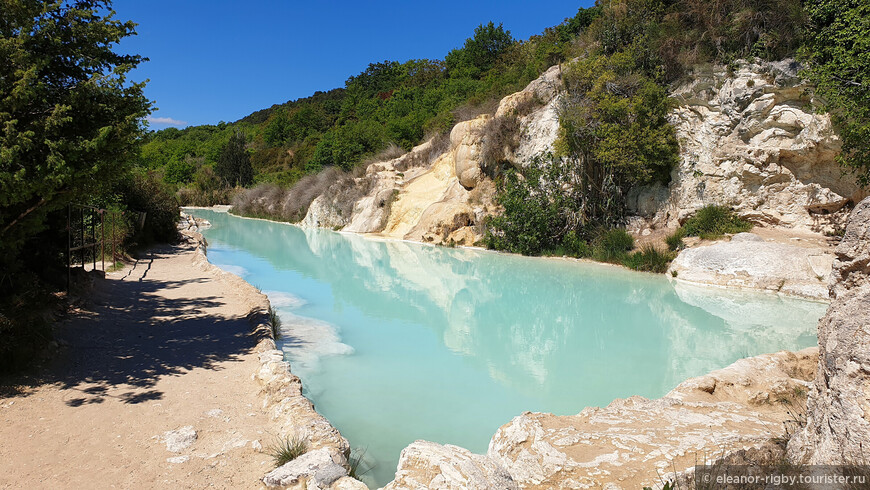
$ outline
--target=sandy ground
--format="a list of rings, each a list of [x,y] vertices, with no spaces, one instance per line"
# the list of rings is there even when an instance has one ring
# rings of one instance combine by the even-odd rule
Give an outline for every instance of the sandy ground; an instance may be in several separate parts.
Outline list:
[[[260,478],[273,467],[269,456],[255,449],[258,443],[267,448],[276,440],[266,415],[260,409],[259,388],[250,376],[259,367],[243,298],[223,281],[191,266],[193,247],[186,245],[150,250],[137,263],[96,282],[89,306],[72,314],[58,330],[62,346],[56,358],[36,374],[3,381],[0,391],[0,488],[261,488]],[[192,425],[198,437],[191,446],[177,453],[169,452],[161,437],[165,432]]]

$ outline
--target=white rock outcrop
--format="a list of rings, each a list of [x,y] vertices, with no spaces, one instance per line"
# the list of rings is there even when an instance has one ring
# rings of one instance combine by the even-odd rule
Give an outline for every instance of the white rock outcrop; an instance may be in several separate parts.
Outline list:
[[[418,440],[404,449],[401,454],[395,479],[385,486],[384,490],[406,489],[411,490],[459,490],[466,489],[479,490],[498,489],[503,490],[518,489],[517,485],[506,470],[486,456],[478,455],[459,447]]]
[[[658,485],[663,474],[672,479],[674,471],[681,473],[690,470],[698,461],[711,460],[731,451],[761,449],[777,436],[787,415],[785,402],[801,403],[817,357],[817,349],[811,348],[797,353],[783,352],[743,359],[726,368],[684,382],[661,399],[651,400],[638,396],[616,400],[605,408],[588,408],[573,417],[526,412],[500,428],[491,441],[487,455],[506,468],[521,488],[638,488]]]
[[[691,283],[765,290],[795,296],[824,300],[828,299],[828,288],[827,283],[834,257],[820,249],[765,241],[760,236],[750,233],[739,233],[729,241],[683,250],[671,264],[668,273],[668,277]]]
[[[630,196],[630,205],[636,212],[655,217],[652,221],[673,226],[681,222],[699,208],[709,204],[731,206],[740,216],[758,223],[820,231],[828,231],[844,217],[835,214],[851,200],[860,199],[859,189],[852,178],[845,176],[835,158],[842,147],[827,115],[814,112],[808,88],[798,76],[798,65],[788,60],[774,63],[741,62],[733,73],[723,67],[699,67],[690,76],[691,82],[675,89],[672,94],[679,104],[670,117],[680,143],[680,163],[672,173],[672,181],[666,193],[656,189],[636,189]]]
[[[831,277],[830,290],[832,302],[825,317],[820,321],[818,329],[820,358],[814,384],[807,403],[807,425],[788,443],[789,456],[794,462],[804,464],[867,464],[870,440],[870,198],[862,201],[852,212],[843,238],[837,249]]]

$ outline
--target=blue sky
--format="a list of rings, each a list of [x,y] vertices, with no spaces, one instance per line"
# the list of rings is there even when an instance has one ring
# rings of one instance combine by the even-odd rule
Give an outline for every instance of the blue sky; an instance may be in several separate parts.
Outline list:
[[[419,58],[442,58],[449,50],[460,46],[477,25],[491,21],[503,24],[517,39],[524,39],[575,14],[578,8],[591,6],[595,0],[530,2],[508,0],[494,1],[443,0],[436,2],[405,1],[357,2],[335,1],[273,1],[114,0],[118,19],[137,21],[139,35],[123,40],[119,50],[143,55],[151,59],[134,72],[133,80],[150,79],[145,92],[158,109],[152,116],[151,129],[234,121],[262,108],[344,85],[347,78],[364,70],[370,62]]]

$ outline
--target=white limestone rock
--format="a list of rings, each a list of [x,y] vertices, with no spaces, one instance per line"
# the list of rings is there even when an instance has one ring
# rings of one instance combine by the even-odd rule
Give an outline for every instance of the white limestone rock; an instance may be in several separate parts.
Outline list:
[[[263,479],[263,483],[268,487],[291,488],[329,488],[334,482],[347,475],[346,463],[340,455],[332,453],[327,448],[321,448],[306,453],[270,472]]]
[[[632,489],[658,485],[663,476],[672,477],[674,470],[681,473],[693,467],[696,461],[722,456],[723,451],[757,450],[766,446],[788,417],[783,399],[799,402],[817,359],[817,349],[811,348],[797,353],[783,352],[743,359],[726,368],[684,382],[661,399],[651,400],[637,396],[616,400],[604,408],[590,407],[573,416],[525,412],[500,428],[491,440],[487,456],[506,469],[521,488],[620,488]]]
[[[766,290],[796,296],[823,300],[828,298],[827,279],[830,273],[833,256],[818,249],[802,247],[779,243],[765,242],[760,236],[750,233],[740,233],[728,241],[683,250],[671,264],[668,277],[691,283]]]
[[[730,206],[741,216],[756,222],[825,232],[843,221],[841,213],[836,212],[850,200],[861,198],[853,178],[844,175],[835,159],[842,145],[833,129],[828,115],[814,112],[806,84],[796,76],[798,64],[788,61],[772,63],[742,61],[736,71],[730,73],[723,67],[700,67],[689,77],[692,81],[674,90],[671,95],[680,103],[670,116],[680,145],[680,163],[673,171],[667,200],[653,214],[651,207],[635,206],[631,211],[648,216],[657,224],[675,226],[703,206],[711,204]],[[828,214],[812,214],[810,209]]]
[[[165,432],[162,438],[168,451],[177,453],[182,451],[193,445],[197,438],[197,434],[192,426],[185,426],[175,430]]]
[[[807,426],[791,439],[788,446],[789,457],[797,464],[855,464],[866,465],[870,440],[870,198],[862,201],[851,214],[844,237],[837,248],[830,286],[832,302],[825,317],[819,323],[819,341],[820,357],[814,384],[807,403]]]
[[[431,442],[418,440],[404,449],[401,454],[395,479],[385,486],[383,490],[396,490],[400,489],[421,490],[427,489],[438,490],[470,489],[474,490],[493,489],[514,489],[519,488],[506,470],[486,456],[474,454],[466,449],[450,445],[443,445]]]

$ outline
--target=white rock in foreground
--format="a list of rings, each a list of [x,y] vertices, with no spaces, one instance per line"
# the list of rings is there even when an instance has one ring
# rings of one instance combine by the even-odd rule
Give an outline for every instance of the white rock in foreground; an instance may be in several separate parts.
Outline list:
[[[638,396],[616,400],[604,408],[591,407],[572,417],[526,412],[500,428],[491,441],[487,455],[508,470],[516,483],[523,488],[616,488],[634,489],[658,484],[663,476],[672,477],[674,471],[684,472],[700,461],[711,461],[725,452],[764,449],[772,438],[782,435],[783,421],[788,419],[786,401],[800,403],[818,358],[816,348],[810,348],[797,353],[783,352],[743,359],[726,368],[701,377],[687,380],[661,399],[651,400]]]
[[[830,273],[833,255],[814,249],[778,243],[766,242],[759,236],[749,233],[740,233],[728,242],[720,242],[710,245],[687,249],[681,252],[671,265],[669,271],[671,277],[676,273],[676,280],[692,283],[768,290],[796,296],[818,299],[828,299],[827,279]]]
[[[268,487],[293,488],[328,488],[335,482],[347,475],[347,469],[338,461],[333,457],[328,449],[323,448],[308,452],[272,471],[263,478],[264,484]]]
[[[431,442],[418,440],[404,449],[401,454],[395,479],[386,486],[383,490],[414,489],[452,489],[514,489],[518,488],[507,471],[488,457],[472,453],[466,449],[451,445],[443,445]]]
[[[168,451],[178,453],[191,446],[197,440],[197,434],[192,426],[185,426],[173,431],[168,431],[164,433],[163,438]]]

